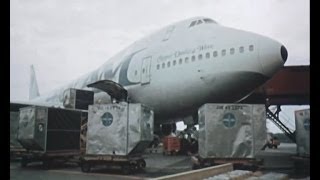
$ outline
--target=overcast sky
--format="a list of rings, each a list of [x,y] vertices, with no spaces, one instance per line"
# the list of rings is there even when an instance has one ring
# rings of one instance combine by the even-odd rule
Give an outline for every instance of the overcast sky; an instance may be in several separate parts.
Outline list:
[[[288,51],[289,55],[286,65],[305,65],[309,64],[310,19],[309,0],[303,0],[170,0],[79,0],[10,0],[10,100],[28,100],[29,66],[34,63],[40,94],[46,93],[98,67],[119,51],[139,39],[166,25],[188,18],[196,16],[205,16],[213,19],[222,25],[245,30],[268,36],[284,44]]]

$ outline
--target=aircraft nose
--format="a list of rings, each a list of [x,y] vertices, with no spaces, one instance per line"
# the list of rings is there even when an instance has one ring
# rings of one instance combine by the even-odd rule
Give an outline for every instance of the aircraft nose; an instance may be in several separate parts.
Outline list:
[[[287,50],[284,45],[276,41],[266,37],[260,39],[259,44],[259,60],[261,64],[263,74],[268,77],[272,77],[284,64],[288,58],[288,54]]]
[[[285,63],[287,59],[288,55],[287,49],[282,45],[280,50],[282,59],[284,62]]]

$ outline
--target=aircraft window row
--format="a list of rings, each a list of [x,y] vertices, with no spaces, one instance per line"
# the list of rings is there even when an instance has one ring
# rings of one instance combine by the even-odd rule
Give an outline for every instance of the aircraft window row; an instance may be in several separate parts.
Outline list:
[[[236,49],[235,48],[231,48],[229,49],[230,55],[234,55],[236,51]],[[221,52],[221,56],[226,56],[227,52],[227,50],[226,49],[222,49]],[[208,52],[204,54],[206,59],[210,59],[210,54],[212,53]],[[244,53],[244,48],[245,47],[241,46],[239,48],[239,53]],[[213,51],[213,56],[214,58],[218,57],[218,51]],[[197,56],[193,55],[191,57],[191,62],[195,62],[196,61],[196,57]],[[203,54],[199,54],[198,56],[198,60],[202,60],[203,58]],[[254,51],[254,46],[252,45],[249,46],[249,51]],[[184,63],[189,63],[189,57],[185,57],[184,61],[186,62]],[[177,60],[173,60],[172,65],[173,66],[175,66],[177,64]],[[162,68],[163,70],[166,66],[166,63],[163,62],[162,64]],[[167,64],[168,69],[171,65],[171,61],[168,61]],[[183,60],[181,57],[179,60],[179,64],[182,64]],[[157,69],[160,69],[160,64],[157,64]]]

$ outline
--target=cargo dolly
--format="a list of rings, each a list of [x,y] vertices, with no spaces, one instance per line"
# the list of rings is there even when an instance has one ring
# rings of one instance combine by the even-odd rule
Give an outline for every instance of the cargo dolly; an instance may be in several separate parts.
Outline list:
[[[262,168],[263,163],[263,159],[251,158],[220,158],[214,157],[206,158],[202,158],[199,156],[192,156],[192,169],[197,169],[206,167],[219,165],[228,163],[232,163],[234,167],[234,169],[242,170],[246,170],[255,171]]]
[[[10,144],[10,159],[14,159],[20,157],[21,157],[22,154],[26,152],[26,150],[24,148],[12,146]]]
[[[86,172],[87,173],[91,171],[92,167],[97,166],[104,166],[108,167],[113,166],[120,166],[123,173],[126,174],[130,174],[136,171],[140,171],[146,167],[146,163],[144,159],[140,155],[132,156],[109,155],[82,155],[80,158],[80,164],[82,172]]]
[[[51,168],[54,161],[59,161],[62,163],[63,163],[74,160],[76,156],[79,156],[79,151],[55,151],[51,152],[49,151],[45,152],[41,151],[26,151],[21,154],[21,167],[26,167],[27,165],[28,164],[34,162],[42,162],[42,165],[43,169],[49,169]]]

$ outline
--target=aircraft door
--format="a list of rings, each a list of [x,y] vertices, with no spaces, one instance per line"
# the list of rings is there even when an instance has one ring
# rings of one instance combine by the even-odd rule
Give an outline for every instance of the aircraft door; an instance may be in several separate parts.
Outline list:
[[[150,83],[150,78],[151,74],[150,70],[151,66],[151,61],[152,57],[151,56],[144,58],[142,61],[141,76],[141,83],[142,85]]]

